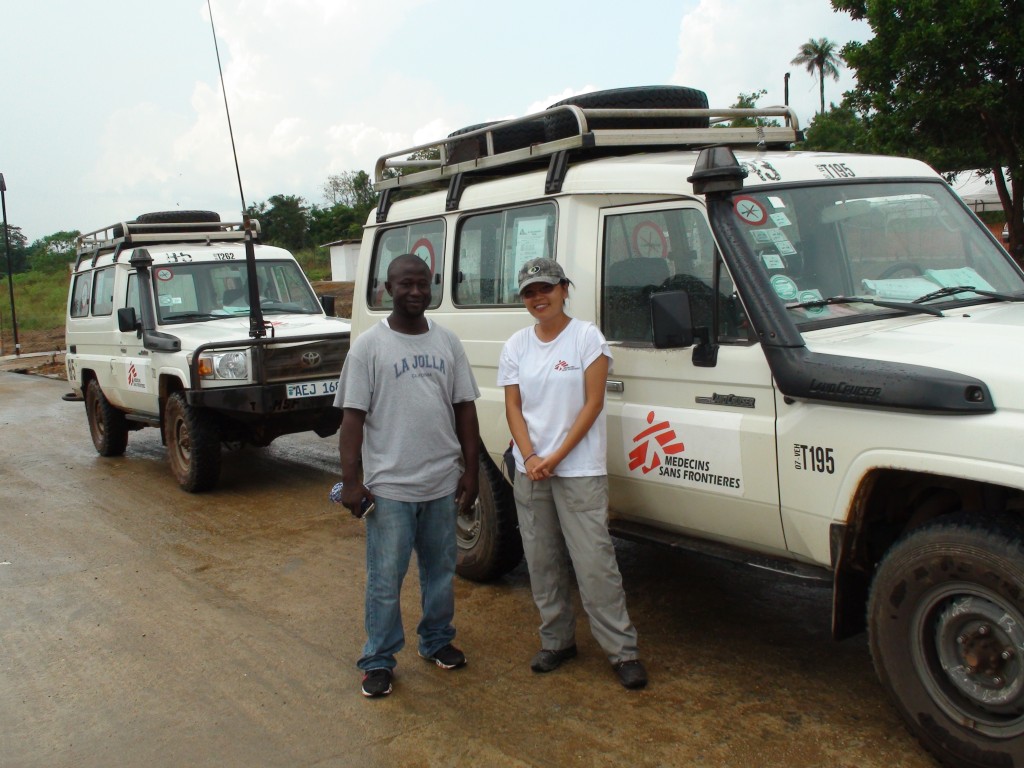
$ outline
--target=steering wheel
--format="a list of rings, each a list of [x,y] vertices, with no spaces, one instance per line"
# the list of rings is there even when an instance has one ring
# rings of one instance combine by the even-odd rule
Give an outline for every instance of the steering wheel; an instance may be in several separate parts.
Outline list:
[[[919,265],[914,262],[908,261],[901,261],[893,264],[884,270],[877,279],[887,279],[900,272],[906,270],[917,276],[923,275],[923,271]]]

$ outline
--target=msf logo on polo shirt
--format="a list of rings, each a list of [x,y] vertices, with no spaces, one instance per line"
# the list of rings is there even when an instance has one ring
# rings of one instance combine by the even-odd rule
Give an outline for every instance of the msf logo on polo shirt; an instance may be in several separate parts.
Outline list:
[[[560,361],[554,365],[554,370],[558,372],[566,372],[575,370],[579,370],[579,366],[575,366],[569,365],[565,360],[558,360]]]

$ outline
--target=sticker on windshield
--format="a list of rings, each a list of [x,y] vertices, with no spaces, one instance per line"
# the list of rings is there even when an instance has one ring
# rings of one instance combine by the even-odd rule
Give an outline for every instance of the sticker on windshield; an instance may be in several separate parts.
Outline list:
[[[164,281],[170,281],[173,277],[173,270],[166,268],[160,268],[156,270],[156,275],[159,280]]]
[[[766,210],[758,200],[748,196],[741,196],[734,199],[734,209],[738,216],[746,223],[755,226],[765,223],[767,216]]]
[[[770,217],[773,223],[775,223],[777,227],[785,227],[790,225],[791,223],[786,214],[781,212],[773,213]]]
[[[761,255],[761,259],[766,269],[770,271],[775,270],[785,270],[785,264],[779,253],[769,252],[763,252]]]
[[[819,301],[823,299],[821,293],[816,289],[805,290],[800,291],[798,297],[798,302],[801,303]],[[804,309],[808,315],[818,315],[823,313],[827,310],[825,306],[805,307]]]
[[[771,285],[776,294],[784,301],[791,301],[797,298],[799,291],[797,285],[792,279],[785,275],[774,275],[770,281]]]

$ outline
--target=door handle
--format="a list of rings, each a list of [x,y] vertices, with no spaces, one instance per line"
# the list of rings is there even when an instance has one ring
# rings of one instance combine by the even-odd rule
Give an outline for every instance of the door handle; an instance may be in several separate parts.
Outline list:
[[[620,380],[606,380],[606,391],[614,393],[624,393],[624,382]]]

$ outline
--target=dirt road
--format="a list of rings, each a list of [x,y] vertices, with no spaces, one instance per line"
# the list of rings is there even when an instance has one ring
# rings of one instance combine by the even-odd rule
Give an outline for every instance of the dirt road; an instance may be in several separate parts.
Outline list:
[[[291,437],[267,449],[227,454],[221,487],[215,494],[185,495],[172,480],[156,430],[132,433],[125,458],[103,460],[92,449],[82,404],[61,402],[66,382],[0,371],[0,766],[318,766],[732,766],[921,768],[934,765],[906,733],[875,678],[863,637],[837,644],[828,637],[828,592],[717,563],[630,544],[617,547],[628,596],[652,682],[642,693],[622,690],[581,620],[579,658],[551,675],[533,675],[527,664],[536,647],[536,619],[523,566],[492,586],[457,582],[457,642],[469,656],[468,668],[447,673],[417,658],[413,641],[400,655],[394,695],[370,702],[360,695],[354,662],[362,642],[363,526],[326,500],[336,459],[333,439]],[[414,637],[419,593],[413,568],[404,595],[407,637]]]

